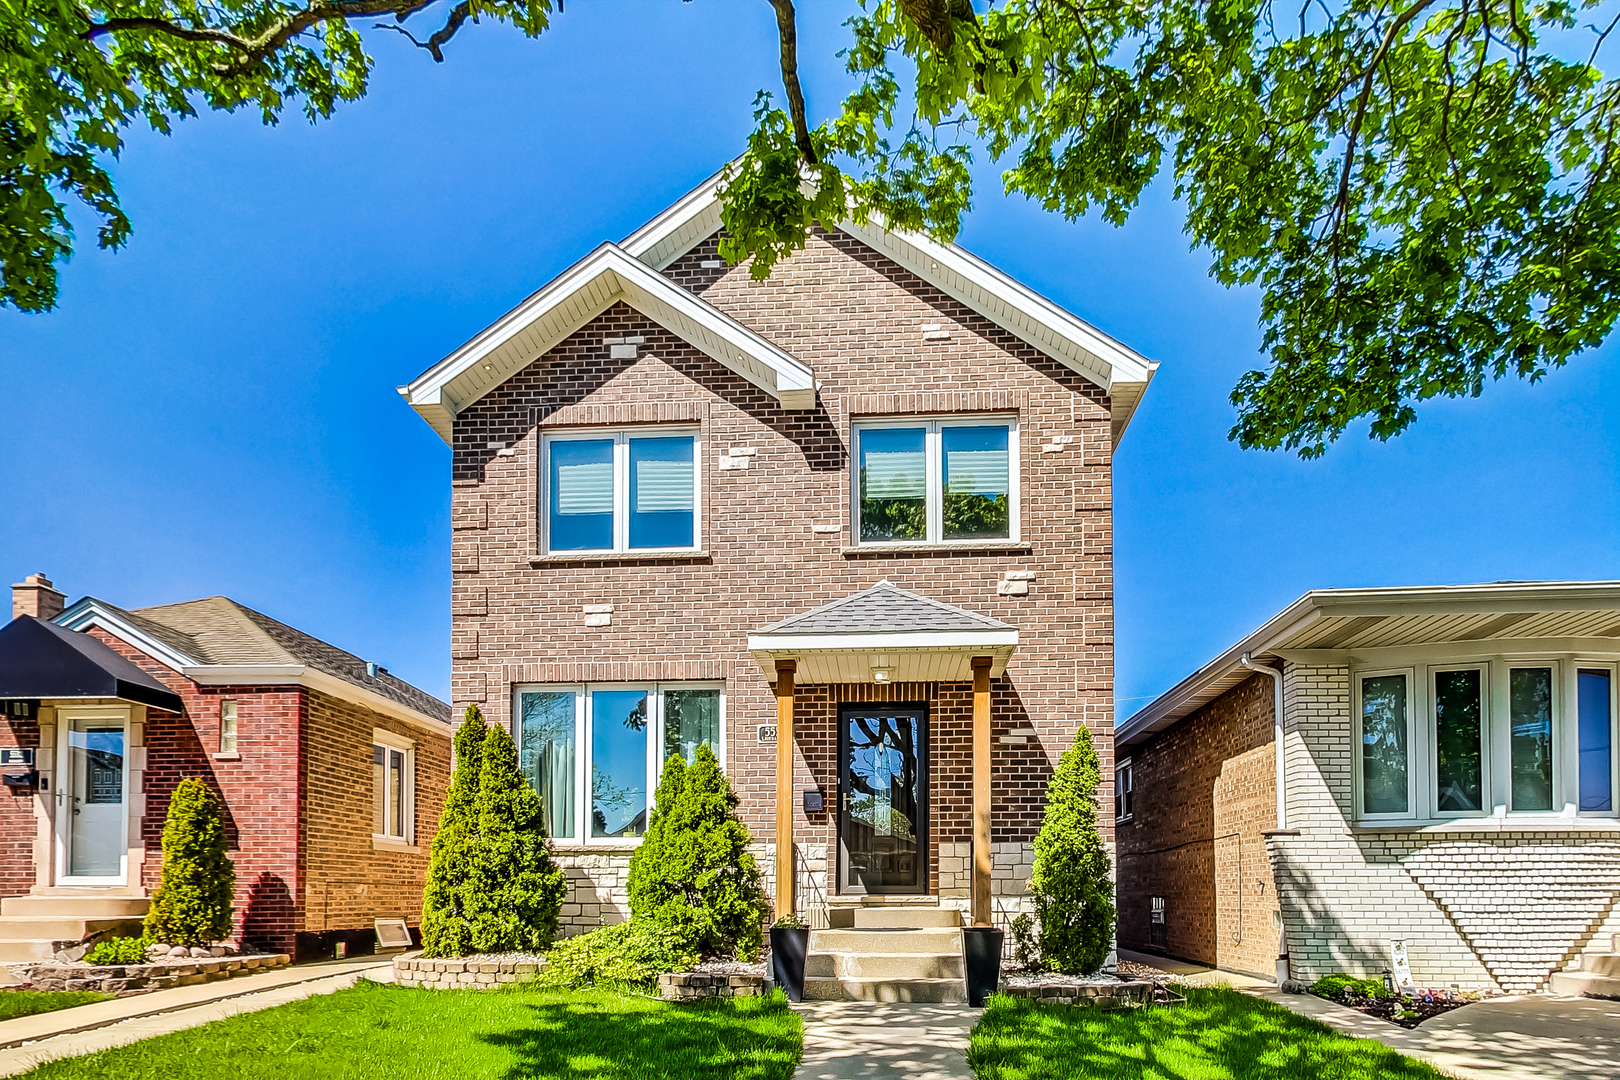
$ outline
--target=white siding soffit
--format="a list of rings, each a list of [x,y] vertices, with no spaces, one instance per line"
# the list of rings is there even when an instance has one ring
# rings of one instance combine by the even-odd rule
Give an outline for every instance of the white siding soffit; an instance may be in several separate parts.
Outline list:
[[[1555,639],[1565,644],[1578,639],[1613,639],[1615,651],[1620,651],[1620,581],[1589,582],[1503,582],[1465,585],[1315,590],[1307,593],[1265,624],[1116,727],[1116,746],[1125,747],[1167,728],[1253,675],[1242,664],[1242,656],[1337,664],[1349,663],[1355,650],[1498,640]]]
[[[814,409],[815,384],[810,367],[613,244],[606,243],[582,259],[414,381],[397,389],[402,396],[449,444],[455,416],[493,390],[620,300],[772,395],[787,409]]]
[[[888,230],[878,220],[863,226],[846,220],[840,228],[1040,351],[1064,364],[1110,394],[1114,446],[1118,443],[1158,365],[955,244],[943,244],[923,234]],[[717,173],[622,242],[620,248],[659,271],[721,228],[718,192],[722,177]]]

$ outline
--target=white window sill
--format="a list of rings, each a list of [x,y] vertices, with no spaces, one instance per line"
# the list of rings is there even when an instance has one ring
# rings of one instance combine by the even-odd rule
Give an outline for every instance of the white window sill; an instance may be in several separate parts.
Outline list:
[[[842,554],[847,558],[889,555],[915,554],[936,555],[963,554],[992,554],[1003,553],[1024,554],[1032,551],[1032,544],[1027,541],[1005,540],[977,540],[935,543],[929,542],[871,543],[843,547]]]
[[[591,843],[581,843],[577,841],[553,841],[552,846],[555,852],[570,854],[631,854],[640,846],[641,841],[639,837],[634,841],[609,841],[601,840]]]
[[[421,850],[419,846],[400,838],[381,836],[373,833],[372,841],[374,850],[411,854],[419,854]]]
[[[1520,833],[1620,832],[1620,819],[1593,817],[1566,818],[1554,815],[1528,815],[1517,817],[1511,815],[1503,818],[1487,817],[1441,820],[1414,820],[1406,822],[1360,822],[1351,827],[1354,833],[1392,832],[1418,832],[1430,834],[1461,833]]]
[[[221,761],[240,761],[242,756],[238,753],[216,753],[211,756],[212,760]]]
[[[531,556],[528,561],[530,568],[538,568],[551,565],[600,562],[617,563],[644,561],[675,561],[706,562],[711,560],[710,551],[697,549],[637,549],[628,551],[558,552]]]

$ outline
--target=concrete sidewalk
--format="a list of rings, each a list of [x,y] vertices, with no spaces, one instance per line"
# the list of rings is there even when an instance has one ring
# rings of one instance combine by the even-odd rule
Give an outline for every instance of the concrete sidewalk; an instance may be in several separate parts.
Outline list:
[[[128,1044],[143,1039],[353,986],[359,978],[392,982],[392,957],[358,957],[350,959],[297,966],[216,982],[176,988],[0,1022],[0,1076],[16,1075],[49,1061]]]
[[[1187,983],[1200,986],[1224,985],[1243,990],[1275,987],[1275,982],[1250,976],[1218,969],[1207,966],[1119,948],[1117,954],[1120,961],[1153,968],[1175,976]]]
[[[958,1004],[890,1003],[827,1001],[808,1001],[793,1007],[804,1019],[804,1052],[793,1080],[852,1080],[859,1077],[880,1080],[974,1080],[966,1059],[970,1035],[983,1010]]]

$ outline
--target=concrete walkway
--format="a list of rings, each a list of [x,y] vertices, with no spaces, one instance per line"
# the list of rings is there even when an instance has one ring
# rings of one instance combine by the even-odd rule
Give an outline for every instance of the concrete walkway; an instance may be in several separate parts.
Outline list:
[[[882,1080],[974,1080],[966,1058],[970,1033],[983,1011],[959,1004],[886,1003],[811,1001],[793,1007],[804,1019],[804,1050],[793,1080],[851,1080],[855,1078]]]
[[[120,1046],[154,1036],[183,1030],[242,1013],[256,1011],[353,986],[360,977],[392,982],[392,957],[357,957],[352,959],[289,967],[217,982],[176,988],[0,1022],[0,1077],[26,1072],[46,1062]]]
[[[1244,990],[1274,987],[1274,982],[1193,963],[1119,948],[1117,955],[1120,961],[1153,968],[1176,976],[1186,983],[1201,986],[1224,985]]]

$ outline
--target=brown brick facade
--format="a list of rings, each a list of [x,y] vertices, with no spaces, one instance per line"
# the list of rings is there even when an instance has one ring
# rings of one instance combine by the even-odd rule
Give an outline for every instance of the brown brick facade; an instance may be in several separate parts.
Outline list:
[[[668,276],[813,367],[821,385],[815,410],[783,411],[772,397],[620,302],[456,417],[453,470],[453,702],[477,701],[490,719],[508,725],[517,683],[722,678],[727,690],[727,767],[756,840],[770,840],[775,804],[774,747],[757,742],[756,727],[775,718],[772,690],[745,646],[748,631],[888,579],[900,587],[1013,624],[1021,647],[993,689],[995,841],[1028,842],[1037,828],[1051,766],[1085,723],[1103,755],[1105,805],[1111,803],[1112,644],[1111,426],[1105,392],[846,235],[819,233],[765,282],[750,281],[746,268],[703,268],[715,255],[713,238],[669,267]],[[851,551],[849,449],[852,420],[863,416],[1012,413],[1019,419],[1021,542],[949,553]],[[540,437],[546,428],[673,421],[689,421],[700,429],[701,554],[693,557],[529,562],[539,554]],[[932,841],[969,839],[971,688],[965,683],[909,687],[903,699],[929,702],[932,721]],[[877,687],[800,686],[794,790],[835,787],[835,705]],[[831,841],[830,816],[795,810],[797,839],[808,844]],[[997,595],[1006,571],[1036,572],[1028,596]],[[635,359],[610,359],[606,337],[644,336]],[[737,446],[755,450],[749,469],[720,471],[718,453]],[[609,626],[585,626],[583,606],[613,604]],[[999,739],[1015,727],[1035,731],[1024,744]],[[923,341],[924,324],[946,329],[949,340]]]
[[[1264,833],[1276,826],[1273,690],[1270,679],[1255,675],[1145,743],[1119,753],[1130,759],[1135,782],[1132,818],[1117,823],[1118,940],[1122,948],[1162,951],[1169,955],[1259,977],[1273,977],[1279,944],[1278,901]],[[1166,917],[1162,950],[1152,946],[1149,905],[1154,895],[1166,898]]]
[[[14,795],[11,789],[0,790],[0,896],[12,896],[27,892],[35,883],[33,855],[36,833],[35,798],[30,795]],[[30,717],[0,716],[0,748],[38,748],[40,735],[38,722]]]

